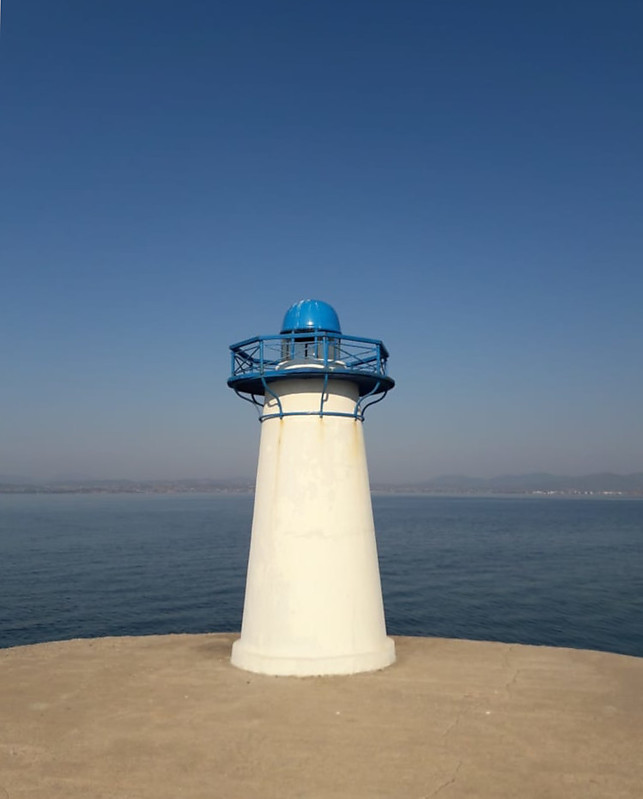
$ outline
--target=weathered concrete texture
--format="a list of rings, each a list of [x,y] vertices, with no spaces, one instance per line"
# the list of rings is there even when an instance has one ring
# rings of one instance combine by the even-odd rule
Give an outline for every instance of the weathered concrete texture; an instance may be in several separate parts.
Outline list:
[[[384,671],[346,677],[281,678],[252,675],[229,666],[232,634],[82,640],[0,650],[0,798],[152,799],[254,799],[327,799],[500,797],[631,798],[643,796],[643,659],[593,652],[453,640],[396,638],[398,663]]]

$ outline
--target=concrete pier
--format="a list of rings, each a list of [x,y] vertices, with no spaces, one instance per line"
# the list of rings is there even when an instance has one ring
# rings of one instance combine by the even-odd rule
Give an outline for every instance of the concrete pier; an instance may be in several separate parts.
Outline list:
[[[218,796],[228,799],[359,799],[493,797],[639,799],[643,792],[643,659],[598,652],[442,639],[396,638],[397,663],[385,670],[349,676],[294,678],[271,677],[244,672],[229,665],[230,648],[237,635],[215,634],[79,640],[0,650],[0,799],[211,799]]]

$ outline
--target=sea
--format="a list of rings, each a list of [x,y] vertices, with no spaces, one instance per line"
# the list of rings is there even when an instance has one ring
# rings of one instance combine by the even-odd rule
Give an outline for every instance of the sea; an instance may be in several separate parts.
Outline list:
[[[502,496],[456,496],[374,494],[373,503],[388,634],[457,638],[591,649],[643,657],[643,499],[629,498]],[[250,494],[0,494],[0,648],[75,638],[234,631],[240,630],[253,501]]]

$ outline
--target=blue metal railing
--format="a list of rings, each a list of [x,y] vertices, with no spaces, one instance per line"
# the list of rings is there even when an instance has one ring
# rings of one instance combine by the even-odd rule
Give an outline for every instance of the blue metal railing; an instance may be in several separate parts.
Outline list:
[[[231,345],[231,374],[227,384],[244,398],[261,407],[255,397],[267,394],[277,399],[278,413],[260,415],[260,421],[275,416],[316,414],[350,416],[361,420],[367,406],[381,400],[395,383],[387,374],[388,352],[382,341],[327,332],[305,332],[267,336],[259,336]],[[319,411],[311,412],[284,412],[278,397],[270,387],[271,382],[295,378],[323,378],[323,387]],[[329,378],[353,381],[358,386],[359,398],[351,415],[326,411],[324,407],[326,389]],[[368,398],[373,400],[366,405],[362,403]]]

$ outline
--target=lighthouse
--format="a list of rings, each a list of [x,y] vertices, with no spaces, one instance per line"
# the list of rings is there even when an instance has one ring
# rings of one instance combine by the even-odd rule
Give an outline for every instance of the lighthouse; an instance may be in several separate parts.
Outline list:
[[[305,299],[287,309],[279,335],[256,336],[231,346],[232,369],[227,385],[258,408],[261,431],[253,520],[241,635],[232,648],[231,664],[245,670],[264,674],[305,676],[356,673],[384,668],[395,661],[394,644],[386,632],[363,431],[365,409],[382,399],[395,383],[387,374],[388,351],[380,340],[344,335],[336,311],[324,301]]]

